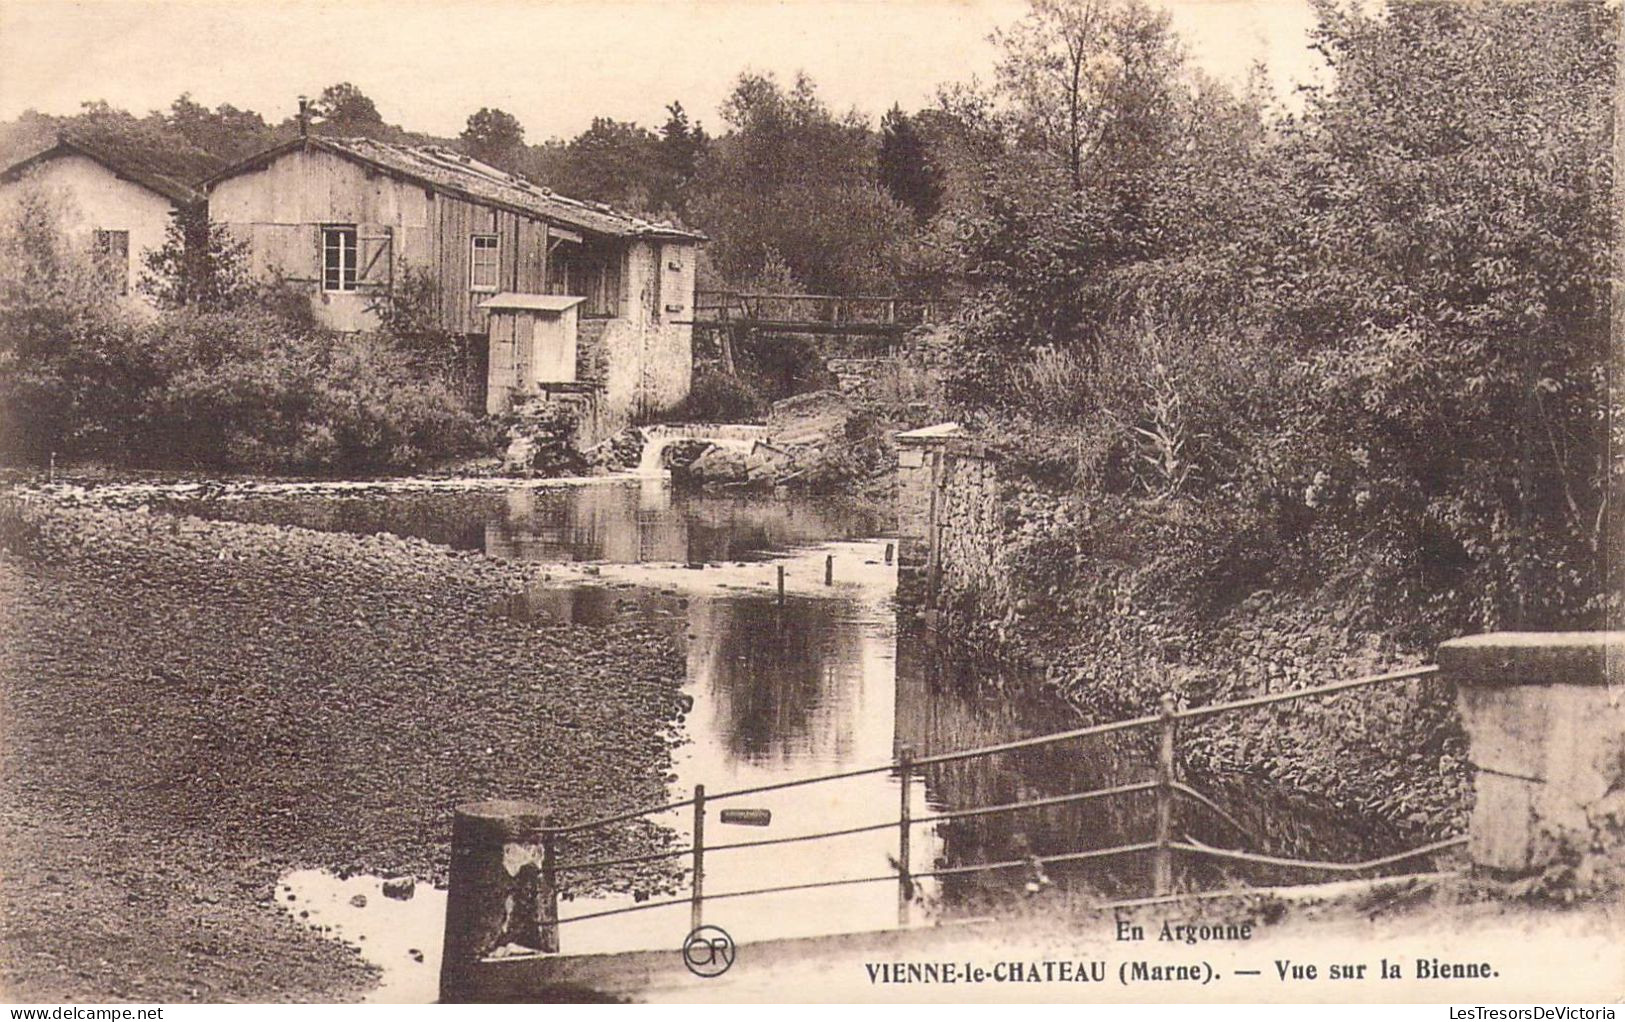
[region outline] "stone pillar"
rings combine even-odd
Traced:
[[[900,597],[911,600],[919,596],[924,573],[931,558],[932,535],[935,525],[935,490],[942,448],[949,439],[961,435],[962,429],[955,423],[943,423],[935,426],[899,433],[895,437],[898,450],[897,491],[898,588]]]
[[[1436,658],[1446,678],[1454,683],[1476,773],[1476,799],[1471,822],[1470,853],[1475,866],[1516,874],[1535,874],[1558,860],[1566,849],[1588,850],[1605,814],[1625,812],[1625,632],[1503,633],[1451,640],[1441,645]]]
[[[545,925],[557,917],[553,892],[544,889],[544,864],[550,872],[552,863],[546,862],[543,842],[544,814],[540,806],[526,802],[500,800],[466,804],[455,808],[440,984],[441,1002],[464,1002],[488,999],[482,976],[482,960],[498,949],[556,950],[556,925]],[[554,947],[545,948],[550,929]]]

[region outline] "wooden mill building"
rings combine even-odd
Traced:
[[[444,147],[403,145],[364,138],[303,137],[258,153],[206,180],[210,219],[248,243],[254,274],[308,290],[317,319],[336,330],[376,328],[378,303],[403,287],[409,276],[429,275],[438,325],[447,332],[481,339],[488,352],[484,406],[496,414],[520,399],[571,392],[593,395],[595,433],[677,403],[688,394],[692,369],[691,327],[698,234],[615,210],[606,205],[571,199]],[[574,296],[579,303],[537,301],[539,296]]]

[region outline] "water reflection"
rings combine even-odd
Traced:
[[[712,794],[888,763],[902,743],[927,756],[1076,727],[1078,715],[1031,679],[1002,676],[936,650],[895,606],[896,570],[883,562],[884,538],[884,523],[851,506],[804,500],[682,494],[660,481],[607,483],[491,492],[287,497],[215,502],[202,513],[357,532],[393,531],[507,558],[541,562],[595,561],[598,576],[581,585],[532,589],[505,611],[516,616],[590,625],[628,616],[659,624],[680,642],[686,658],[685,690],[694,699],[674,761],[669,796],[681,800],[703,783]],[[1104,737],[931,766],[911,791],[915,817],[1143,781],[1152,774],[1148,734]],[[914,869],[955,867],[1143,842],[1152,834],[1152,799],[1141,794],[919,826],[913,832]],[[715,803],[707,824],[707,845],[859,827],[896,820],[901,791],[895,774],[880,772],[833,783],[801,786]],[[1246,777],[1192,779],[1277,853],[1347,859],[1394,849],[1385,834],[1306,799],[1289,797]],[[708,855],[706,889],[712,894],[782,885],[894,875],[898,833],[890,826],[844,837]],[[897,922],[897,884],[882,881],[708,903],[705,916],[743,941],[890,927]],[[688,907],[683,905],[565,925],[561,935],[567,953],[677,947],[688,930]],[[976,914],[1021,894],[1030,874],[1019,869],[957,875],[920,883],[918,922],[937,914]],[[1135,855],[1047,870],[1057,887],[1113,897],[1138,897],[1148,891],[1148,857]],[[1178,836],[1235,848],[1242,839],[1209,811],[1182,805]],[[773,820],[767,829],[723,826],[717,812],[730,807],[767,809]],[[631,894],[572,902],[562,910],[565,918],[637,903]],[[1231,873],[1185,862],[1179,881],[1194,888],[1226,883]],[[692,832],[692,816],[680,811],[660,818],[686,845]],[[1305,875],[1254,870],[1245,879],[1268,883],[1305,880]],[[783,608],[773,596],[774,571],[786,568],[789,595]],[[825,556],[835,557],[835,583],[823,584]],[[415,947],[439,935],[414,933]]]
[[[1034,678],[998,673],[943,655],[916,629],[899,635],[897,721],[899,741],[914,744],[922,755],[984,746],[1080,727],[1081,717]],[[1325,800],[1282,789],[1249,775],[1181,776],[1211,799],[1243,829],[1209,809],[1182,799],[1177,802],[1174,838],[1222,848],[1242,848],[1285,857],[1353,861],[1402,850],[1401,837],[1390,828],[1339,811]],[[1148,730],[1097,736],[928,767],[926,778],[932,804],[951,809],[1004,804],[1147,781],[1154,777],[1153,731]],[[939,828],[944,866],[958,866],[1142,843],[1154,836],[1154,797],[1148,791],[1059,806],[947,822]],[[1133,854],[1047,868],[1056,885],[1103,898],[1134,898],[1150,894],[1149,854]],[[1323,876],[1279,867],[1221,865],[1211,860],[1176,861],[1176,889],[1209,889],[1239,882],[1257,885],[1310,882]],[[945,877],[942,896],[949,912],[977,911],[1014,895],[1028,878],[1019,871]],[[1217,718],[1206,727],[1226,726]]]
[[[889,530],[874,508],[839,500],[693,493],[674,490],[666,480],[617,478],[566,485],[447,491],[399,491],[355,489],[262,494],[232,499],[156,498],[154,507],[204,517],[299,526],[321,530],[365,534],[388,532],[505,559],[549,563],[711,563],[753,560],[825,540],[877,535]]]
[[[865,665],[861,616],[848,600],[799,598],[789,599],[784,607],[769,599],[707,600],[689,617],[694,639],[689,659],[690,679],[698,684],[700,695],[713,703],[718,736],[733,757],[757,765],[846,764],[856,752],[853,732],[860,716],[858,705],[864,685],[885,686],[885,664]],[[891,750],[883,746],[866,750],[889,759]]]

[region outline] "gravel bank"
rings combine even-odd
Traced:
[[[443,879],[452,806],[489,797],[534,797],[568,820],[663,800],[681,702],[682,663],[670,638],[637,626],[551,627],[510,620],[498,608],[541,572],[391,536],[362,537],[0,498],[0,935],[0,998],[31,1000],[330,1000],[360,996],[373,980],[355,954],[293,923],[272,901],[276,876],[298,866]],[[616,854],[664,841],[663,833],[629,828],[578,850]]]

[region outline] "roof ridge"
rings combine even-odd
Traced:
[[[507,171],[443,144],[388,141],[360,136],[326,136],[316,135],[266,149],[206,179],[208,188],[306,144],[371,165],[378,170],[416,180],[431,188],[444,188],[472,202],[493,205],[564,226],[607,236],[640,237],[658,233],[703,242],[705,235],[618,209],[610,204],[561,195],[545,184]]]

